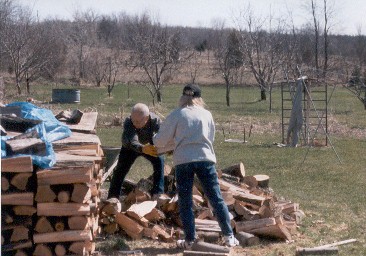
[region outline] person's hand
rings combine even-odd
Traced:
[[[147,144],[142,147],[142,151],[143,153],[151,156],[156,157],[158,156],[156,147],[152,145],[148,144]]]

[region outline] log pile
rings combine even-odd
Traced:
[[[35,194],[33,189],[35,174],[34,176],[32,161],[31,157],[27,156],[28,157],[23,157],[4,159],[1,160],[1,187],[2,191],[1,198],[1,202],[2,212],[1,210],[2,223],[1,227],[2,231],[1,240],[3,253],[14,251],[25,250],[31,251],[32,247],[32,237],[31,233],[32,229],[32,218],[36,213],[36,209],[34,206],[34,196]]]
[[[269,185],[269,175],[246,176],[243,162],[217,171],[221,192],[230,212],[232,226],[236,236],[242,246],[251,246],[259,243],[259,238],[269,237],[285,241],[291,241],[304,214],[299,208],[300,205],[289,200],[278,199]],[[100,210],[100,222],[103,232],[110,234],[121,232],[133,239],[144,237],[170,242],[180,238],[182,225],[180,221],[178,212],[177,195],[170,188],[174,187],[174,181],[170,178],[175,175],[174,170],[165,177],[167,192],[158,199],[153,200],[147,192],[151,188],[152,180],[150,176],[147,180],[142,179],[137,184],[130,181],[125,182],[123,186],[127,195],[122,202],[114,198],[102,202]],[[210,205],[199,183],[196,179],[193,190],[194,210],[197,235],[205,242],[220,244],[221,230]],[[206,248],[206,252],[210,251]]]
[[[56,164],[48,169],[42,169],[32,164],[31,157],[22,157],[10,158],[1,160],[2,167],[1,171],[2,181],[2,223],[7,223],[2,228],[2,249],[10,255],[91,255],[95,250],[95,239],[99,232],[99,222],[100,182],[103,175],[103,163],[104,159],[100,141],[94,130],[96,118],[96,113],[85,113],[81,115],[79,111],[74,113],[73,122],[69,124],[72,131],[71,136],[61,140],[55,141],[52,144],[56,157]],[[36,148],[39,144],[34,144],[26,148]],[[23,145],[15,142],[11,145]],[[74,120],[79,120],[78,124]]]

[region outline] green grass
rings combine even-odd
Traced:
[[[277,248],[280,252],[267,252],[267,255],[293,255],[295,247],[314,247],[319,245],[352,238],[356,238],[360,242],[340,246],[340,255],[366,255],[366,205],[365,196],[366,174],[366,137],[356,138],[349,134],[329,134],[333,146],[309,148],[305,147],[291,148],[286,147],[282,148],[276,146],[273,142],[282,142],[280,132],[254,130],[247,143],[226,143],[222,133],[218,128],[215,145],[219,168],[243,161],[247,175],[264,174],[270,175],[270,184],[276,195],[299,203],[306,216],[293,244],[282,244]],[[148,92],[144,87],[117,85],[109,99],[105,88],[81,88],[81,104],[46,105],[54,109],[78,108],[82,110],[94,109],[99,112],[97,133],[104,146],[120,147],[121,127],[103,126],[115,116],[120,117],[128,116],[132,105],[138,102],[144,102],[152,107],[152,101]],[[268,101],[258,101],[260,95],[258,88],[233,88],[231,94],[231,107],[226,107],[224,87],[204,86],[203,96],[217,123],[238,121],[247,127],[253,122],[261,124],[273,122],[279,125],[281,121],[281,110],[280,89],[275,89],[273,93],[273,112],[269,113]],[[366,113],[361,102],[343,88],[336,88],[329,103],[329,125],[345,126],[366,130]],[[163,89],[163,103],[153,108],[165,116],[174,108],[181,93],[182,86],[171,85]],[[137,180],[152,174],[152,168],[142,158],[135,163],[128,177]],[[31,96],[41,101],[49,97],[51,89],[42,87]],[[25,96],[11,98],[24,101]],[[169,156],[166,163],[172,164]],[[340,156],[341,163],[337,158],[336,153]]]

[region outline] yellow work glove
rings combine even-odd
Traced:
[[[151,156],[156,157],[158,156],[156,147],[152,145],[148,144],[147,144],[142,147],[142,151],[143,153]]]

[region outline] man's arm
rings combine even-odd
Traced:
[[[130,118],[127,118],[124,123],[123,131],[122,136],[122,143],[123,147],[125,147],[140,153],[142,152],[142,149],[143,145],[139,142],[138,135],[136,132],[135,127],[134,127]]]

